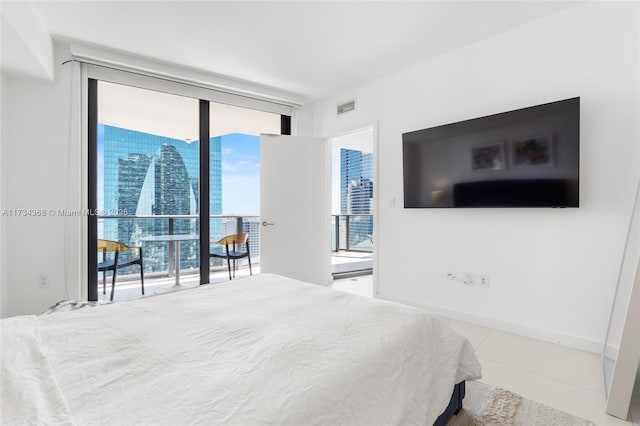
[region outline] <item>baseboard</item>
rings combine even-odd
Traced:
[[[415,301],[404,300],[380,293],[373,297],[385,300],[416,307],[423,309],[435,315],[460,321],[476,324],[481,326],[556,344],[593,353],[597,354],[601,354],[603,349],[603,343],[568,335],[561,334],[551,331],[539,329],[519,324],[460,311],[423,304]]]

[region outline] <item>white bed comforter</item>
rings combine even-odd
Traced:
[[[19,317],[2,320],[2,424],[153,425],[205,424],[210,425],[407,425],[411,424],[430,425],[447,406],[455,383],[480,377],[480,366],[468,341],[441,322],[418,309],[384,301],[372,300],[270,274],[136,301],[36,317]]]

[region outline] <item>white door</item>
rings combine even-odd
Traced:
[[[308,137],[269,135],[261,135],[260,208],[260,268],[262,273],[274,273],[312,283],[326,285],[331,281],[330,264],[330,153],[328,140]]]

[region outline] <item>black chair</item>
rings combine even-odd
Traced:
[[[247,233],[240,233],[226,236],[213,244],[216,244],[225,247],[223,251],[221,247],[211,250],[209,257],[226,259],[229,271],[230,280],[232,279],[231,266],[231,260],[233,260],[233,278],[235,278],[236,262],[239,259],[247,257],[251,276],[252,274],[252,269],[249,246],[248,235]],[[245,244],[246,251],[236,251],[235,249],[236,245],[240,245]]]
[[[136,265],[140,266],[142,293],[144,296],[143,252],[141,247],[128,246],[119,242],[107,240],[98,240],[98,251],[102,253],[102,261],[98,263],[98,271],[103,273],[103,294],[106,294],[106,271],[112,271],[112,285],[110,301],[113,301],[117,271],[121,268]],[[138,249],[138,258],[134,254],[128,255],[124,254],[121,258],[121,253],[127,251],[133,251]],[[108,256],[107,253],[113,253],[113,256]]]

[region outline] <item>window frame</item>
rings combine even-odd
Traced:
[[[87,119],[86,139],[83,144],[86,149],[85,166],[86,174],[83,180],[87,186],[85,192],[88,212],[97,212],[97,140],[98,118],[98,81],[102,81],[187,97],[199,100],[199,134],[200,138],[199,161],[199,183],[200,257],[200,285],[209,284],[210,216],[209,200],[210,196],[209,144],[210,134],[209,110],[211,101],[266,112],[275,113],[281,115],[281,135],[291,135],[294,112],[294,106],[203,87],[186,83],[84,63],[82,67],[82,81],[87,93],[85,110]],[[87,286],[80,291],[85,292],[88,301],[98,301],[97,244],[97,214],[88,214],[86,224],[86,268]]]

